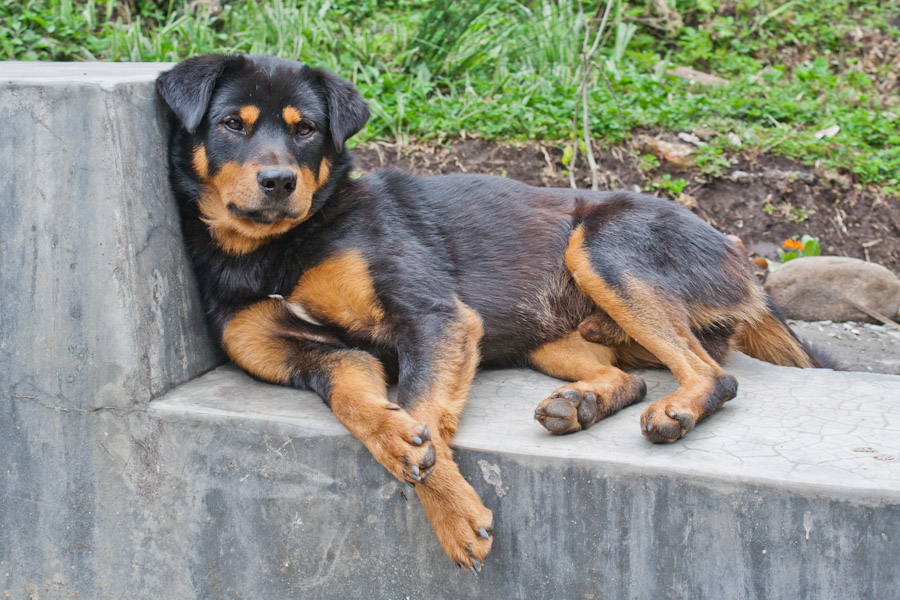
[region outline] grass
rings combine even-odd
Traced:
[[[272,53],[329,68],[353,80],[371,102],[374,116],[361,139],[386,138],[439,142],[465,134],[500,140],[544,140],[570,145],[575,97],[581,77],[579,53],[586,19],[575,0],[400,0],[226,1],[216,13],[175,0],[0,0],[0,56],[7,59],[172,61],[203,52]],[[892,195],[900,195],[900,105],[890,56],[897,60],[900,30],[888,22],[900,13],[899,1],[799,0],[669,0],[670,15],[654,13],[654,2],[617,2],[598,64],[608,80],[592,74],[590,131],[602,146],[618,143],[637,127],[714,132],[697,163],[714,174],[736,150],[726,136],[737,133],[745,153],[766,152],[852,173],[857,184],[879,186]],[[665,75],[666,66],[687,66],[726,78],[727,85],[702,87]],[[841,128],[834,137],[815,135],[834,124]],[[585,13],[592,15],[598,2],[585,2]],[[871,51],[873,35],[884,60]],[[678,180],[659,183],[672,189]]]

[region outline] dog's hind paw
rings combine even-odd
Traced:
[[[597,422],[642,399],[646,393],[646,385],[640,377],[621,373],[619,377],[603,381],[588,382],[580,381],[560,387],[538,405],[535,411],[535,419],[550,432],[556,434],[567,434],[586,429]]]
[[[539,404],[535,411],[535,419],[550,432],[556,434],[564,434],[576,432],[593,423],[597,415],[596,395],[591,392],[583,393],[573,388],[560,388]]]

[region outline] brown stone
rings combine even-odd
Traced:
[[[765,283],[765,290],[781,308],[787,318],[806,320],[861,321],[874,321],[876,320],[853,305],[857,303],[885,315],[896,315],[900,304],[900,280],[888,269],[880,265],[853,258],[828,256],[799,258],[789,261],[770,274]]]
[[[669,142],[652,137],[648,135],[640,135],[635,138],[636,145],[641,152],[652,154],[658,158],[663,162],[680,169],[685,170],[694,164],[694,157],[695,149],[692,145],[681,143]]]

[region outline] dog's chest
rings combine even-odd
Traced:
[[[367,262],[358,251],[347,251],[331,257],[304,273],[287,300],[300,307],[311,317],[317,321],[342,328],[352,333],[378,340],[384,338],[387,333],[384,310],[377,298]]]

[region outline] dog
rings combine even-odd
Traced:
[[[351,83],[331,73],[295,62],[266,56],[208,55],[187,59],[157,78],[157,91],[171,111],[170,179],[179,207],[182,227],[212,331],[232,361],[259,380],[316,391],[346,428],[399,480],[413,484],[444,551],[460,566],[479,573],[492,544],[493,516],[455,465],[450,446],[473,378],[480,365],[527,366],[570,383],[551,392],[536,408],[535,419],[554,435],[582,431],[645,397],[646,385],[630,368],[667,367],[681,387],[648,406],[640,418],[640,431],[651,443],[675,442],[736,394],[737,382],[718,363],[732,347],[776,365],[821,367],[813,352],[791,332],[752,275],[745,255],[724,236],[676,203],[634,193],[537,188],[495,176],[457,175],[417,178],[391,169],[352,179],[346,141],[367,124],[369,107]],[[388,400],[387,385],[398,383],[397,403]]]

